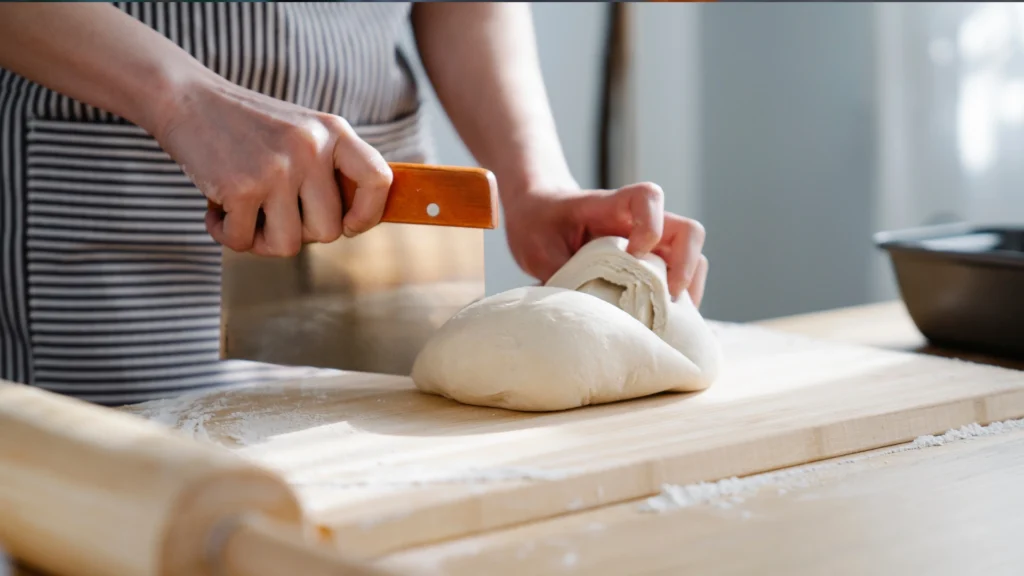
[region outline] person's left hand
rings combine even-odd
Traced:
[[[699,306],[702,299],[708,271],[708,260],[702,253],[705,236],[704,227],[697,221],[664,211],[664,198],[661,188],[652,183],[640,183],[609,191],[597,190],[589,191],[575,190],[537,191],[519,195],[505,205],[506,233],[511,251],[522,270],[545,283],[575,252],[592,239],[605,236],[616,236],[629,238],[628,251],[637,258],[653,252],[667,263],[667,278],[670,294],[674,300],[685,290],[689,293],[695,305]]]

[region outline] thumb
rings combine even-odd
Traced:
[[[379,223],[383,213],[393,179],[392,170],[381,154],[349,129],[341,134],[334,147],[333,159],[335,168],[344,176],[355,182],[356,188],[351,206],[347,206],[342,222],[345,236],[350,237],[368,230]]]

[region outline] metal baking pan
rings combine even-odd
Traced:
[[[981,226],[959,223],[879,233],[874,236],[875,245],[889,253],[903,302],[916,326],[931,343],[941,347],[973,351],[1013,358],[1024,358],[1024,226],[1011,227]]]

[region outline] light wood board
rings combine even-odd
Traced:
[[[726,371],[709,391],[692,395],[669,394],[635,401],[552,414],[525,414],[463,406],[416,392],[407,378],[357,374],[220,392],[192,399],[133,407],[129,410],[196,431],[231,447],[231,437],[248,438],[248,444],[234,449],[286,474],[310,512],[334,536],[339,547],[355,556],[374,556],[414,546],[655,494],[664,483],[683,483],[747,475],[907,441],[921,434],[940,432],[972,422],[988,422],[1024,416],[1024,373],[921,355],[812,340],[755,327],[719,324],[715,325],[726,351]]]
[[[828,462],[787,470],[785,476],[735,500],[702,502],[657,513],[643,512],[641,502],[634,501],[403,552],[381,559],[380,566],[456,576],[477,576],[586,574],[590,576],[661,575],[744,576],[754,574],[801,576],[906,576],[1019,575],[1024,564],[1024,548],[1019,542],[1024,520],[1019,512],[1024,505],[1024,432],[1012,433],[889,455],[859,455],[851,461]]]
[[[759,321],[757,325],[775,330],[818,338],[896,350],[919,351],[927,346],[927,340],[916,327],[905,306],[901,301],[884,302],[789,316]]]

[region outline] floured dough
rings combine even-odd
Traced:
[[[716,378],[721,357],[718,342],[687,295],[672,303],[665,282],[665,263],[655,255],[637,259],[625,252],[627,240],[608,236],[588,243],[542,287],[519,288],[480,300],[458,312],[433,335],[415,361],[411,377],[420,389],[468,404],[528,411],[550,411],[635,398],[666,391],[697,391],[708,387]]]
[[[718,374],[721,352],[718,342],[686,291],[673,303],[668,290],[665,261],[652,253],[639,260],[626,251],[628,239],[616,237],[603,237],[592,241],[579,250],[558,272],[549,279],[546,285],[585,292],[615,305],[628,313],[675,349],[695,363],[701,370],[701,383],[675,389],[685,391],[704,389],[712,383]]]

